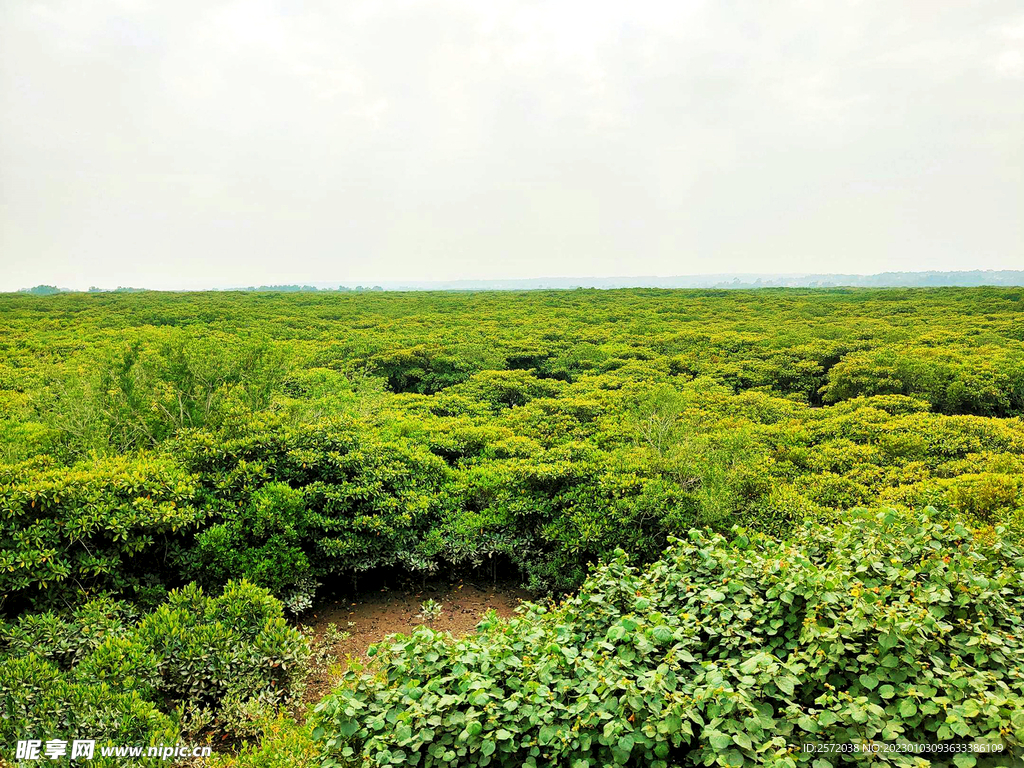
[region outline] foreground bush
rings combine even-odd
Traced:
[[[172,593],[166,603],[136,622],[127,604],[104,600],[88,602],[67,619],[50,614],[27,616],[0,631],[0,744],[13,745],[18,739],[93,738],[118,744],[176,743],[180,728],[244,732],[245,721],[287,701],[308,650],[301,634],[285,624],[280,603],[263,590],[245,582],[230,582],[220,596],[210,596],[194,585]]]
[[[997,538],[927,515],[918,519],[885,512],[860,516],[831,528],[808,522],[787,542],[738,534],[731,540],[694,531],[646,571],[628,566],[622,553],[589,579],[577,596],[550,610],[532,605],[521,618],[503,621],[491,614],[476,635],[459,640],[423,628],[379,646],[373,675],[349,675],[339,690],[318,705],[315,734],[330,757],[325,765],[518,766],[567,766],[587,768],[609,765],[833,766],[865,757],[805,753],[802,743],[880,741],[954,744],[981,741],[1002,747],[1001,757],[957,753],[956,766],[1020,764],[1024,739],[1024,641],[1021,637],[1022,591],[1020,554]],[[924,758],[894,755],[895,764],[928,765]]]

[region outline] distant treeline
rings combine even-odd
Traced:
[[[74,293],[79,291],[67,288],[61,288],[51,285],[38,285],[31,288],[18,290],[18,293],[25,293],[33,295],[54,295],[64,293]],[[88,293],[136,293],[148,290],[144,288],[125,287],[119,286],[114,289],[106,289],[92,286],[88,289]]]
[[[431,281],[383,283],[385,288],[391,290],[520,290],[596,288],[600,289],[639,288],[754,289],[763,288],[908,287],[949,287],[1024,286],[1024,270],[972,270],[947,272],[934,271],[914,272],[890,272],[868,275],[840,274],[801,274],[735,273],[671,276],[561,277],[518,279]]]
[[[358,284],[354,289],[340,285],[336,288],[307,285],[262,285],[258,287],[252,286],[232,290],[239,290],[247,292],[284,292],[288,293],[309,292],[350,292],[383,291],[384,287],[377,285],[368,288]],[[77,293],[76,289],[62,288],[51,285],[38,285],[31,288],[22,289],[17,292],[35,295],[54,295],[64,293]],[[88,293],[135,293],[149,290],[144,288],[124,287],[120,286],[114,289],[106,289],[92,286],[88,289]]]
[[[258,287],[250,286],[241,290],[248,292],[347,292],[384,291],[383,287],[379,285],[375,285],[372,287],[366,287],[359,285],[353,289],[346,286],[340,285],[336,288],[326,287],[318,287],[310,285],[270,285],[272,286],[263,285]]]
[[[250,292],[358,292],[391,290],[406,291],[550,290],[642,288],[750,289],[769,288],[912,287],[951,287],[1024,286],[1024,270],[972,270],[960,271],[887,272],[869,275],[837,274],[778,274],[734,273],[661,277],[657,276],[622,277],[562,277],[515,279],[429,281],[388,281],[368,287],[360,285],[353,288],[322,283],[315,285],[266,285],[226,289]],[[39,285],[19,292],[37,295],[49,295],[77,291],[50,285]],[[89,293],[105,292],[120,293],[140,292],[147,289],[120,287],[113,290],[90,287]]]

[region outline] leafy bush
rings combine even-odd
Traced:
[[[79,606],[66,618],[51,612],[24,614],[14,625],[4,625],[0,630],[0,637],[4,653],[9,655],[32,654],[51,662],[63,670],[72,667],[110,638],[123,637],[132,621],[137,618],[137,612],[130,603],[112,600],[106,597],[100,597]]]
[[[552,609],[531,605],[520,619],[502,620],[491,613],[475,635],[458,640],[422,627],[409,637],[398,635],[375,648],[377,660],[369,675],[348,674],[340,689],[317,706],[315,734],[329,755],[326,765],[519,766],[693,765],[754,766],[836,765],[838,757],[803,752],[799,745],[810,742],[900,741],[930,743],[990,742],[1006,749],[997,764],[1017,764],[1024,756],[1024,643],[1020,630],[1024,608],[1020,553],[990,531],[972,531],[933,512],[920,518],[892,512],[863,513],[833,527],[806,522],[788,542],[737,531],[733,538],[693,531],[646,571],[629,566],[624,552],[594,573],[577,595]],[[961,755],[957,766],[974,765],[973,755]]]
[[[912,349],[888,347],[849,354],[829,371],[827,384],[820,389],[824,402],[835,402],[863,395],[914,395],[928,400],[934,410],[944,413],[974,414],[1003,417],[1017,415],[1024,411],[1024,374],[1019,357],[997,347],[976,349],[960,348],[948,344],[939,349]]]
[[[475,401],[485,403],[496,412],[506,409],[524,405],[531,400],[542,397],[551,397],[560,392],[554,381],[537,378],[526,371],[514,370],[512,371],[485,371],[475,374],[468,381],[451,388],[452,393],[465,395]]]
[[[294,616],[299,615],[313,606],[317,589],[323,584],[311,578],[307,577],[301,580],[281,598],[285,608]]]
[[[449,472],[442,460],[414,441],[397,440],[385,435],[367,434],[360,423],[339,419],[299,427],[254,423],[231,440],[207,433],[188,433],[175,442],[179,458],[203,478],[206,494],[217,503],[219,524],[199,536],[193,573],[198,577],[208,564],[214,568],[213,582],[225,575],[232,578],[251,574],[274,589],[293,585],[309,574],[315,577],[394,565],[417,550],[425,533],[438,518],[446,497],[439,491]]]
[[[144,576],[167,567],[163,554],[182,545],[186,531],[197,526],[206,515],[195,506],[196,480],[171,459],[142,454],[131,457],[114,457],[80,463],[68,468],[51,467],[41,471],[0,468],[0,593],[15,601],[63,602],[72,597],[85,597],[107,589],[122,590],[141,584]]]
[[[68,741],[74,738],[97,739],[97,744],[136,745],[176,744],[179,740],[179,731],[175,718],[162,711],[158,705],[138,691],[100,681],[84,682],[61,671],[57,666],[34,654],[0,657],[0,704],[3,714],[0,724],[0,736],[4,744],[4,753],[13,756],[14,746],[19,739],[37,739],[45,741],[56,737]],[[101,759],[97,750],[97,759],[89,764],[103,767],[117,765],[118,761]],[[157,759],[147,764],[160,764]]]
[[[392,392],[399,393],[412,392],[424,394],[431,394],[469,378],[475,367],[471,361],[459,357],[446,350],[419,345],[411,348],[394,350],[374,356],[369,362],[369,368],[374,374],[385,377]]]
[[[950,502],[953,507],[978,519],[988,521],[1000,518],[1001,514],[1007,511],[1024,508],[1024,480],[1018,475],[988,473],[970,474],[966,473],[948,483],[950,487],[949,494]]]
[[[222,521],[207,528],[198,534],[189,557],[190,574],[208,584],[221,584],[230,579],[243,578],[267,589],[279,596],[309,578],[311,567],[304,546],[308,545],[310,527],[302,493],[281,482],[271,482],[259,488],[251,497],[248,503],[237,509],[229,509],[222,515]]]
[[[162,694],[172,700],[210,706],[214,709],[229,696],[238,694],[278,701],[286,699],[307,651],[302,634],[287,625],[279,602],[264,590],[245,582],[229,582],[221,595],[209,596],[194,585],[173,592],[165,605],[145,617],[136,627],[135,638],[161,659],[159,688]]]
[[[49,614],[22,617],[15,625],[5,625],[0,633],[0,698],[5,713],[0,738],[9,744],[27,734],[44,739],[87,733],[128,743],[166,735],[167,729],[199,722],[223,730],[233,714],[260,703],[271,709],[288,701],[309,651],[301,633],[285,624],[280,603],[264,590],[244,582],[229,582],[222,594],[211,597],[194,585],[172,592],[164,606],[136,621],[124,604],[104,599],[90,602],[65,619]]]

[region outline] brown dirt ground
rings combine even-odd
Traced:
[[[434,629],[461,636],[473,631],[488,610],[493,609],[501,616],[510,617],[522,601],[530,598],[529,593],[510,584],[484,585],[462,582],[454,584],[428,585],[420,590],[384,590],[362,593],[357,596],[328,602],[313,608],[302,617],[302,624],[312,632],[314,645],[321,644],[325,629],[331,624],[350,634],[327,650],[337,658],[343,672],[350,658],[365,661],[367,648],[394,633],[409,634],[424,621],[416,617],[423,602],[431,598],[442,604],[443,613],[433,624]],[[309,677],[304,698],[308,705],[317,702],[331,690],[336,682],[327,668],[315,668]]]

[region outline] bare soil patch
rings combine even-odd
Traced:
[[[454,584],[432,584],[418,590],[394,590],[364,591],[357,596],[325,602],[304,614],[301,624],[313,631],[311,641],[337,658],[343,672],[348,667],[350,658],[365,662],[367,648],[394,633],[408,634],[426,622],[418,616],[422,603],[432,599],[441,604],[443,612],[432,624],[432,628],[460,637],[472,631],[491,608],[504,617],[511,616],[521,602],[530,598],[529,593],[511,584],[484,585],[464,581]],[[315,668],[308,679],[304,700],[310,704],[317,702],[332,689],[335,679],[328,668]],[[337,641],[325,643],[325,637],[331,637],[331,624],[348,635]]]

